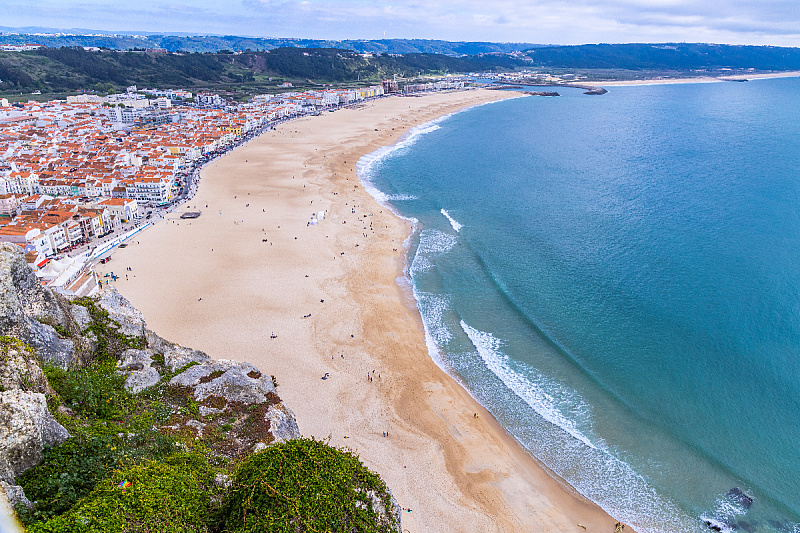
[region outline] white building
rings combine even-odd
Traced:
[[[45,48],[44,45],[29,43],[25,44],[19,45],[12,45],[8,44],[0,45],[0,50],[5,51],[17,51],[15,52],[24,51],[30,51]]]
[[[134,124],[138,118],[147,113],[147,109],[140,107],[129,107],[115,107],[107,108],[106,112],[112,122],[126,124]]]
[[[155,205],[170,201],[172,197],[172,178],[169,176],[155,176],[153,177],[136,177],[132,187],[127,187],[127,192],[128,198],[132,198],[145,205]]]
[[[195,102],[200,105],[207,106],[220,106],[224,105],[224,101],[219,95],[211,93],[200,93],[195,96]]]
[[[150,106],[160,109],[167,109],[173,107],[170,99],[166,97],[160,97],[150,100]]]

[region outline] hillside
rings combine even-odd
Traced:
[[[0,27],[0,42],[10,44],[36,43],[51,47],[95,46],[115,50],[162,48],[170,52],[211,52],[244,50],[261,51],[285,47],[308,48],[334,48],[350,50],[360,53],[391,54],[424,53],[455,56],[494,53],[506,53],[543,46],[527,43],[458,42],[439,40],[420,39],[330,40],[204,35],[197,36],[153,34],[114,34],[88,30],[24,29],[6,28]]]
[[[302,82],[330,83],[378,81],[395,76],[408,77],[430,74],[443,74],[502,68],[512,69],[524,63],[506,56],[473,56],[461,58],[432,54],[408,54],[398,57],[386,55],[365,58],[350,50],[319,48],[310,49],[282,48],[260,52],[199,54],[174,54],[131,52],[87,52],[80,48],[47,48],[28,52],[0,52],[0,91],[5,92],[37,90],[48,93],[94,89],[102,91],[123,88],[129,85],[196,88],[201,87],[275,87],[285,80]]]
[[[738,69],[753,69],[761,71],[783,71],[800,69],[800,48],[791,48],[764,46],[745,46],[683,43],[664,43],[660,44],[605,44],[549,47],[526,50],[525,54],[532,59],[534,66],[579,69],[668,70],[672,71],[715,70],[723,68]]]
[[[667,72],[672,76],[695,75],[699,72],[720,75],[729,71],[754,72],[800,70],[800,48],[673,43],[661,44],[608,44],[533,48],[514,55],[502,52],[456,57],[444,54],[473,50],[465,42],[462,47],[440,45],[440,41],[362,41],[388,50],[432,48],[445,53],[424,53],[410,52],[399,55],[384,53],[368,57],[349,49],[308,47],[312,41],[283,40],[284,47],[263,51],[200,53],[156,53],[140,51],[86,51],[79,47],[46,48],[27,52],[0,52],[0,94],[39,92],[53,94],[60,94],[85,90],[104,92],[121,89],[130,85],[237,91],[246,94],[275,91],[285,80],[303,88],[321,84],[372,83],[392,77],[408,79],[429,75],[461,74],[470,72],[530,70],[548,72],[578,71],[595,79],[609,79],[655,77]],[[194,39],[210,39],[210,37],[175,37],[174,49]]]

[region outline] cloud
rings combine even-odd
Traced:
[[[238,0],[223,2],[216,0],[173,0],[168,4],[155,0],[139,0],[135,4],[111,3],[107,0],[41,0],[33,4],[13,0],[5,7],[4,24],[64,27],[91,27],[100,29],[187,32],[331,39],[383,38],[422,38],[456,40],[475,40],[573,44],[599,42],[640,42],[679,41],[800,46],[800,13],[793,0],[720,0],[715,2],[691,0],[491,0],[375,0]]]
[[[279,18],[294,20],[302,16],[308,30],[333,38],[374,37],[388,27],[394,37],[437,38],[456,40],[493,40],[560,43],[649,41],[655,40],[736,42],[740,43],[800,45],[800,15],[791,1],[766,0],[762,2],[730,0],[714,3],[683,0],[495,0],[432,0],[428,2],[379,0],[375,2],[312,0],[299,7],[297,2],[287,1],[276,4],[274,0],[252,0],[256,12],[271,12]],[[339,27],[328,25],[335,21],[344,24]],[[346,34],[343,30],[356,31],[359,35]]]

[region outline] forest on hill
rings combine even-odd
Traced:
[[[472,56],[460,58],[436,54],[406,54],[401,56],[381,55],[365,57],[350,50],[321,48],[281,48],[265,51],[234,54],[227,52],[178,54],[110,51],[88,52],[78,47],[63,47],[24,52],[0,52],[0,91],[6,92],[39,90],[45,94],[90,89],[104,91],[117,89],[136,84],[144,86],[197,88],[234,87],[246,84],[265,87],[274,86],[285,80],[313,83],[374,82],[395,76],[410,77],[500,69],[513,69],[521,65],[522,61],[503,55]]]
[[[800,70],[800,48],[763,46],[723,45],[688,43],[662,43],[658,44],[599,44],[551,47],[526,50],[526,54],[536,66],[577,69],[666,70],[672,71],[732,69],[753,69],[761,71],[777,71]]]
[[[492,53],[507,53],[545,45],[536,45],[528,43],[459,42],[425,39],[331,40],[205,35],[175,35],[155,34],[137,35],[131,34],[113,34],[86,30],[91,34],[81,35],[73,31],[59,30],[39,28],[35,32],[27,33],[19,29],[0,27],[0,42],[12,44],[37,43],[53,48],[80,46],[91,46],[119,50],[162,48],[170,52],[212,52],[245,50],[260,51],[289,47],[298,48],[334,48],[352,50],[359,53],[371,53],[406,54],[411,53],[438,54],[456,56]]]
[[[424,76],[493,71],[575,72],[593,79],[620,79],[614,73],[636,78],[666,75],[685,76],[700,74],[723,75],[728,71],[749,72],[800,70],[800,48],[674,43],[658,44],[612,44],[538,47],[512,53],[496,52],[458,56],[441,53],[389,53],[363,54],[350,49],[288,46],[269,50],[236,52],[226,50],[212,53],[173,53],[111,50],[87,51],[80,46],[48,48],[24,52],[0,52],[0,92],[8,95],[40,91],[47,94],[60,94],[85,90],[108,92],[131,85],[237,91],[243,94],[276,91],[285,80],[304,88],[325,84],[374,83],[387,78],[413,79]]]

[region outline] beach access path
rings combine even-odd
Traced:
[[[403,508],[403,530],[413,533],[450,532],[614,532],[615,519],[550,476],[458,383],[437,367],[427,352],[421,320],[409,290],[397,282],[402,273],[410,225],[382,207],[360,186],[355,163],[364,155],[393,142],[412,127],[469,106],[516,95],[509,92],[474,90],[380,99],[355,108],[298,119],[280,125],[204,168],[196,197],[139,236],[98,271],[126,271],[116,284],[121,293],[143,312],[149,327],[165,338],[206,352],[212,357],[248,361],[277,378],[279,394],[295,412],[302,434],[355,450],[367,466],[382,476]],[[182,211],[201,211],[196,220],[179,220]],[[312,226],[312,215],[324,210],[325,218]]]

